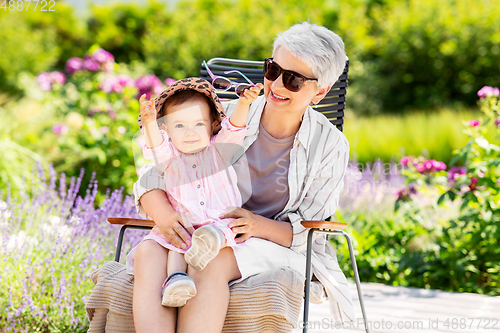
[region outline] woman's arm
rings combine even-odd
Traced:
[[[191,235],[194,230],[189,217],[174,210],[169,201],[166,193],[162,190],[156,189],[143,194],[139,200],[144,210],[153,220],[160,231],[175,247],[182,248],[187,248],[191,243]]]
[[[173,244],[181,249],[183,240],[188,245],[191,239],[190,234],[194,231],[191,226],[189,217],[181,214],[173,209],[166,194],[166,185],[163,176],[163,171],[151,164],[146,164],[141,168],[139,178],[134,184],[133,190],[135,199],[135,204],[138,214],[143,217],[151,217],[164,236]]]
[[[236,208],[220,217],[222,218],[234,218],[235,220],[228,225],[235,234],[242,234],[235,239],[237,243],[241,243],[251,237],[255,237],[268,240],[285,247],[290,247],[292,243],[292,225],[288,222],[278,221],[261,216],[242,208]]]

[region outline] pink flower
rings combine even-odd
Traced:
[[[479,90],[477,94],[478,96],[478,97],[482,98],[492,96],[498,96],[500,93],[500,92],[499,88],[494,88],[490,86],[485,86]]]
[[[448,181],[453,182],[455,182],[461,175],[465,175],[467,170],[466,167],[458,166],[454,167],[451,167],[448,172]]]
[[[36,80],[43,91],[50,91],[52,88],[52,84],[54,83],[63,84],[66,82],[66,78],[64,74],[60,72],[55,71],[53,72],[42,72],[37,75]]]
[[[441,161],[438,161],[432,160],[433,168],[435,171],[446,170],[447,167],[445,163]]]
[[[472,127],[476,127],[479,126],[479,121],[477,120],[469,120],[468,125]]]
[[[60,136],[68,132],[68,126],[62,123],[55,123],[52,128],[52,132],[57,135]]]
[[[86,56],[84,60],[84,67],[86,70],[93,71],[99,71],[100,67],[100,65],[98,62],[87,56]]]
[[[424,173],[426,170],[423,164],[422,163],[418,163],[420,164],[415,165],[417,172],[422,173]]]
[[[164,81],[167,86],[169,86],[176,82],[176,80],[172,78],[168,78]]]
[[[104,81],[99,84],[99,89],[108,94],[114,92],[119,93],[123,92],[123,88],[126,86],[134,86],[134,80],[129,77],[125,75],[121,75],[117,76],[107,77]]]
[[[106,126],[104,126],[100,128],[100,130],[103,134],[107,134],[109,132],[109,128]]]
[[[64,84],[66,81],[66,77],[63,73],[56,71],[54,71],[50,73],[51,82],[53,83]]]
[[[401,158],[400,162],[401,164],[407,166],[410,161],[410,157],[408,156],[403,156],[405,157]]]
[[[36,80],[38,83],[42,91],[47,91],[51,90],[52,86],[51,78],[50,77],[50,73],[44,72],[42,72],[37,75]]]
[[[65,70],[67,74],[71,75],[76,71],[84,69],[84,60],[80,58],[76,57],[72,57],[67,61],[65,66]]]
[[[109,52],[101,48],[97,50],[90,55],[91,59],[101,64],[108,62],[114,62],[114,56]]]
[[[498,118],[494,121],[494,122],[497,127],[500,127],[500,117]]]
[[[163,89],[163,84],[159,78],[152,74],[148,74],[141,77],[136,80],[135,84],[139,91],[137,97],[138,100],[142,94],[146,94],[146,99],[150,99],[153,94],[158,95]]]

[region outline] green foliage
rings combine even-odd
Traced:
[[[154,1],[150,1],[146,4],[117,3],[112,5],[91,5],[90,16],[87,22],[88,30],[87,38],[112,53],[117,61],[127,63],[134,61],[145,61],[145,55],[144,38],[149,28],[160,24],[168,25],[170,21],[168,7],[163,3]]]
[[[148,66],[153,69],[155,73],[161,77],[171,76],[177,79],[198,75],[200,65],[203,59],[207,60],[213,57],[221,57],[245,59],[263,59],[271,55],[272,49],[272,43],[277,33],[285,30],[293,24],[306,20],[318,22],[321,11],[321,2],[317,0],[306,2],[295,0],[271,2],[263,0],[197,0],[193,1],[180,1],[170,19],[158,21],[151,24],[144,40],[144,50]]]
[[[500,14],[500,2],[496,0],[446,0],[442,1],[422,0],[384,1],[382,5],[363,1],[342,1],[338,27],[330,26],[343,37],[352,63],[351,78],[350,106],[359,111],[370,113],[389,111],[398,111],[408,108],[430,108],[457,101],[471,105],[475,102],[471,92],[476,91],[484,85],[494,85],[496,79],[500,74],[500,26],[497,21]]]
[[[436,242],[440,249],[433,255],[428,256],[428,261],[432,266],[449,272],[448,276],[439,278],[437,284],[445,289],[498,295],[500,291],[498,273],[500,265],[500,250],[496,244],[500,233],[500,145],[500,117],[499,100],[497,96],[481,97],[480,106],[487,118],[483,121],[473,120],[463,124],[467,127],[464,132],[470,138],[465,146],[455,151],[452,163],[460,161],[465,165],[460,168],[454,167],[447,173],[443,171],[435,173],[425,168],[415,159],[410,159],[406,171],[407,183],[419,190],[431,186],[439,191],[434,205],[449,205],[455,203],[460,204],[459,215],[442,223],[436,231]],[[411,200],[411,196],[402,196],[396,206],[409,219],[420,214],[416,207],[415,199]],[[494,143],[490,143],[485,137],[487,130],[485,126],[490,122],[496,122],[496,135]]]

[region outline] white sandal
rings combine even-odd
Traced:
[[[223,232],[212,225],[205,225],[195,230],[192,236],[192,245],[186,252],[184,256],[186,262],[196,270],[203,270],[209,262],[215,258],[219,252],[224,242]]]
[[[197,292],[196,287],[192,278],[188,276],[185,272],[180,271],[176,271],[169,275],[165,281],[162,286],[162,305],[168,307],[181,307],[185,305],[188,300],[195,296]]]

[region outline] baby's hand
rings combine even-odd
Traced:
[[[245,90],[243,94],[244,96],[240,97],[239,102],[248,105],[252,102],[258,97],[259,93],[263,87],[263,83],[257,83],[256,85],[249,88]]]
[[[146,101],[146,96],[144,93],[140,98],[139,103],[140,101],[140,113],[141,117],[145,124],[148,124],[152,122],[156,121],[157,114],[154,101],[154,98],[152,98],[148,101]]]

